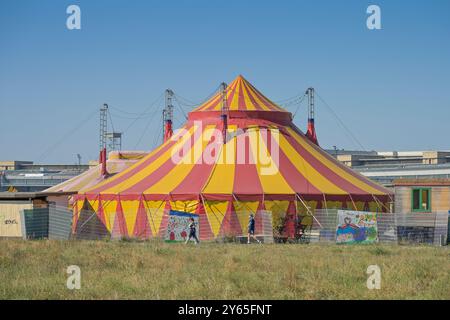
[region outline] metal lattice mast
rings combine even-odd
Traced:
[[[222,134],[223,142],[225,145],[226,141],[227,133],[228,113],[227,92],[227,85],[224,81],[221,85],[222,101],[221,113],[222,123]]]
[[[172,135],[173,131],[172,127],[173,119],[173,111],[174,107],[172,101],[174,93],[171,89],[166,89],[165,94],[165,107],[163,111],[163,141],[169,140]]]
[[[99,150],[102,151],[106,146],[107,125],[107,119],[108,105],[105,103],[100,109],[100,119],[99,146]]]
[[[314,118],[315,112],[314,107],[315,109],[314,92],[314,88],[311,87],[307,89],[305,93],[308,97],[308,123],[306,135],[309,139],[312,142],[317,145],[318,145],[318,141],[315,129],[315,122]]]
[[[308,120],[314,120],[314,88],[311,87],[307,89],[306,93],[308,96]]]

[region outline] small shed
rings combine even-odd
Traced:
[[[395,206],[395,212],[400,213],[420,213],[443,212],[450,213],[450,178],[428,179],[400,179],[394,180]]]
[[[450,241],[450,179],[446,178],[424,178],[420,179],[402,179],[394,180],[395,206],[395,212],[399,240],[414,238],[414,242],[437,243],[442,244]]]

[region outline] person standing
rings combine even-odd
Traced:
[[[254,216],[252,213],[249,216],[248,229],[248,239],[247,244],[250,244],[250,239],[251,237],[259,243],[261,243],[262,242],[258,240],[255,235],[255,221]]]
[[[185,243],[186,244],[193,238],[196,244],[199,244],[199,241],[196,234],[196,225],[194,220],[195,219],[191,217],[190,219],[189,228],[189,235]]]

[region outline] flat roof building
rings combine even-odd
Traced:
[[[387,151],[382,152],[376,151],[329,150],[326,151],[344,164],[352,168],[367,177],[385,186],[392,187],[394,179],[419,179],[423,178],[428,179],[435,179],[450,178],[450,151]]]

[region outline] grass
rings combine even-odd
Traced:
[[[1,240],[0,245],[0,299],[7,299],[450,299],[450,252],[447,247],[419,246],[415,247],[372,245],[359,246],[313,245],[246,245],[203,243],[199,246],[178,244],[169,244],[157,241],[148,242],[68,241],[41,241]],[[367,290],[367,266],[376,264],[382,269],[381,290]],[[66,286],[67,275],[66,268],[70,265],[78,265],[81,269],[81,290],[68,290]]]

